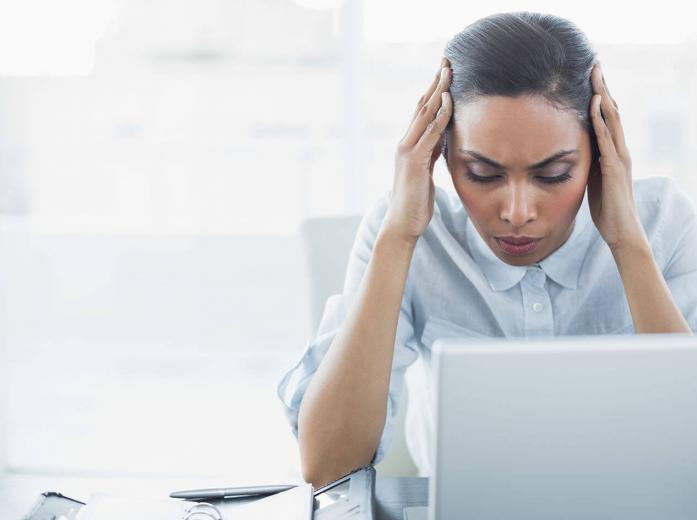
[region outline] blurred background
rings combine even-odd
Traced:
[[[392,184],[394,148],[410,121],[414,105],[436,71],[447,39],[476,19],[498,11],[533,10],[569,17],[586,33],[598,51],[609,86],[620,107],[635,176],[669,175],[697,201],[697,27],[685,3],[667,0],[658,5],[626,2],[311,0],[0,0],[0,342],[2,349],[0,444],[2,465],[8,473],[116,476],[219,476],[227,482],[278,481],[299,476],[297,447],[274,391],[280,378],[298,359],[314,332],[317,310],[312,305],[300,228],[308,218],[363,214]],[[451,190],[443,164],[437,163],[437,184]]]

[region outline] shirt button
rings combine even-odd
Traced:
[[[543,310],[543,306],[541,303],[537,302],[532,305],[532,308],[535,312],[539,312]]]

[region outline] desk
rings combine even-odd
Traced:
[[[112,478],[86,478],[50,476],[8,475],[0,478],[0,502],[3,506],[0,515],[3,520],[20,520],[31,508],[40,494],[45,491],[58,491],[69,497],[85,501],[93,491],[106,491],[121,494],[148,494],[166,496],[173,490],[191,488],[191,480],[178,479]],[[428,478],[378,478],[376,484],[377,509],[377,520],[403,520],[402,508],[406,506],[426,505],[428,494]],[[198,481],[196,486],[207,487],[214,487],[220,484],[219,478],[214,481]]]

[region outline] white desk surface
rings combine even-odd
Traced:
[[[69,497],[84,501],[94,492],[165,497],[174,490],[199,488],[217,487],[221,485],[220,478],[210,479],[160,478],[126,478],[46,476],[11,474],[0,477],[0,499],[3,520],[20,520],[27,514],[42,492],[55,491]],[[377,499],[377,520],[402,520],[402,510],[404,506],[425,505],[427,501],[427,478],[378,478],[376,489]]]

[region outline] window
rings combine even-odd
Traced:
[[[435,70],[446,40],[473,20],[493,12],[519,9],[512,2],[397,2],[281,0],[31,0],[1,4],[0,19],[0,306],[8,363],[5,392],[7,465],[18,472],[63,471],[150,475],[243,474],[251,480],[284,479],[298,472],[296,445],[273,391],[282,373],[297,359],[311,334],[303,258],[297,227],[304,217],[363,212],[392,185],[394,148],[407,127],[413,107]],[[682,4],[631,5],[632,23],[624,23],[628,5],[602,3],[602,17],[592,5],[542,2],[534,8],[572,18],[597,47],[621,110],[636,176],[672,174],[695,196],[697,184],[690,173],[697,149],[689,147],[697,127],[697,30]],[[450,190],[448,174],[439,162],[435,182]],[[261,443],[266,451],[263,460],[252,447]]]

